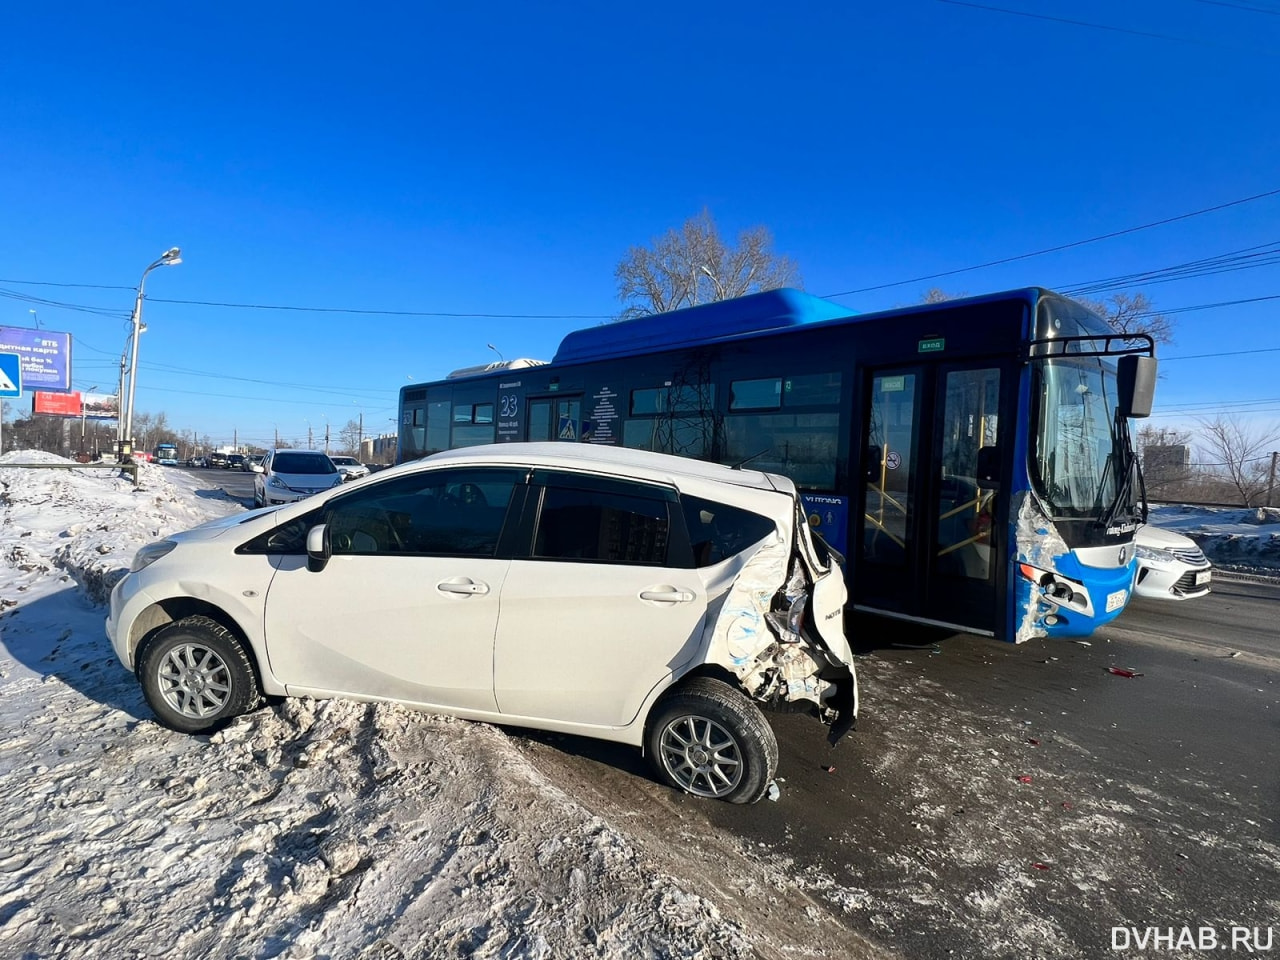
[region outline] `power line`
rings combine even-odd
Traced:
[[[1198,2],[1208,5],[1225,7],[1243,10],[1276,16],[1280,16],[1280,11],[1260,8],[1246,5],[1238,3],[1226,2],[1226,0],[1195,0]]]
[[[831,299],[932,280],[1028,259],[1111,239],[1223,210],[1232,207],[1279,195],[1280,187],[1266,192],[1148,223],[1019,255],[1002,258],[978,264],[895,282],[881,284],[824,295],[823,299]]]
[[[608,320],[615,319],[613,315],[526,314],[470,313],[433,311],[385,310],[330,307],[318,307],[291,305],[281,305],[147,298],[148,302],[195,306],[205,306],[242,309],[288,311],[379,316],[482,319],[537,319]]]
[[[112,285],[77,283],[58,282],[5,279],[0,278],[0,283],[71,288],[99,289],[136,291],[136,287],[117,285]]]

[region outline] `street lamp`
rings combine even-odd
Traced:
[[[82,422],[80,452],[85,453],[85,432],[86,410],[86,395],[94,392],[100,388],[96,384],[87,391],[81,394]]]
[[[132,423],[134,411],[134,403],[139,335],[142,329],[141,319],[145,280],[150,271],[160,266],[173,266],[181,263],[180,249],[175,246],[166,251],[143,271],[138,288],[132,318],[132,340],[127,401],[123,434],[120,439],[132,443]],[[123,446],[120,455],[123,460]]]

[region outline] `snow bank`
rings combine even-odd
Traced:
[[[1151,508],[1149,518],[1151,523],[1180,533],[1193,539],[1213,563],[1226,569],[1268,575],[1280,575],[1280,508],[1224,508],[1162,505]]]

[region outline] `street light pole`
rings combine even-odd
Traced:
[[[85,394],[81,393],[82,423],[80,453],[85,453],[85,431],[86,411]],[[99,386],[95,385],[86,392],[91,393],[97,390]]]
[[[129,370],[128,394],[123,433],[121,438],[122,446],[119,457],[123,459],[123,443],[127,441],[132,444],[132,424],[134,412],[134,403],[139,337],[142,327],[141,319],[145,280],[150,271],[160,266],[176,265],[181,263],[179,247],[172,247],[164,253],[144,270],[138,288],[131,322],[132,326],[131,360]]]

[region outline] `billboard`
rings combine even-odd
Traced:
[[[114,395],[91,393],[82,394],[82,416],[91,420],[117,420],[119,416],[119,404],[118,397]]]
[[[71,393],[71,335],[47,330],[0,326],[0,353],[15,353],[20,356],[23,390],[37,390],[54,393]]]
[[[115,395],[69,393],[56,393],[44,391],[33,391],[32,415],[95,420],[118,420],[118,403]]]

